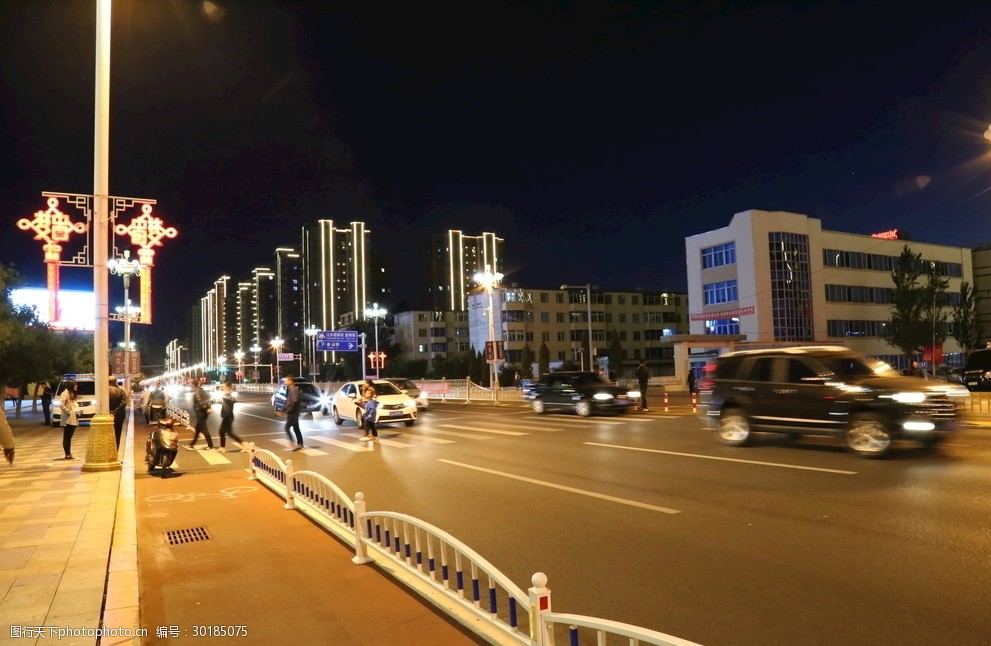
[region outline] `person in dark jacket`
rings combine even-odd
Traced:
[[[194,435],[192,441],[184,447],[190,450],[195,450],[195,444],[201,434],[204,436],[207,442],[207,450],[212,450],[214,447],[211,434],[209,432],[207,422],[208,415],[211,409],[211,400],[209,395],[202,386],[199,380],[193,380],[192,384],[194,388],[193,397],[193,411],[195,419]]]
[[[636,374],[641,397],[639,411],[648,411],[647,402],[647,391],[649,384],[650,373],[645,360],[640,360],[639,364],[636,370]]]
[[[48,381],[43,381],[40,386],[41,388],[41,404],[43,409],[44,423],[47,427],[51,425],[51,406],[53,399],[53,395],[51,386]]]
[[[293,441],[293,431],[295,434],[295,445],[289,448],[293,451],[303,450],[304,446],[299,421],[300,410],[302,406],[299,388],[295,384],[295,378],[289,374],[285,380],[287,389],[284,410],[286,416],[285,429],[288,436],[291,442]]]
[[[219,428],[220,444],[219,452],[226,452],[226,439],[228,435],[232,438],[232,442],[240,449],[244,449],[244,443],[242,439],[234,433],[233,428],[235,399],[232,384],[226,381],[221,387],[221,408],[220,412],[221,418],[221,423]]]
[[[108,389],[109,409],[113,417],[114,430],[116,445],[119,451],[123,425],[127,414],[127,394],[125,390],[118,385],[115,377],[111,376],[108,380]]]

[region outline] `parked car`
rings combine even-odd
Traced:
[[[71,380],[76,382],[77,401],[80,407],[77,417],[80,423],[87,422],[96,414],[96,393],[95,374],[67,374],[62,377],[55,389],[50,409],[51,425],[56,426],[61,426],[61,403],[60,398],[65,389],[67,381]]]
[[[887,453],[897,438],[913,439],[927,446],[934,446],[958,427],[966,389],[948,382],[903,376],[887,364],[840,346],[805,346],[801,347],[733,352],[718,357],[706,418],[719,440],[728,445],[741,446],[753,441],[755,432],[768,431],[800,436],[804,434],[833,436],[843,439],[850,450],[864,457],[875,458]]]
[[[295,380],[295,385],[299,388],[301,405],[301,413],[310,413],[318,411],[326,415],[329,409],[329,399],[314,383],[303,380]],[[283,380],[272,396],[272,406],[276,412],[284,411],[288,387]]]
[[[419,386],[410,379],[398,377],[388,377],[384,379],[395,385],[405,394],[414,399],[418,409],[423,410],[429,406],[429,402],[426,396],[423,395]]]
[[[991,349],[982,349],[974,352],[968,356],[962,372],[962,383],[971,391],[991,390]]]
[[[563,410],[571,410],[580,416],[588,416],[594,413],[622,413],[628,410],[640,395],[606,381],[597,372],[573,371],[559,371],[545,374],[525,391],[525,397],[530,400],[532,409],[535,413],[542,414],[554,409]]]
[[[376,418],[376,424],[404,422],[407,427],[413,426],[417,418],[417,408],[415,400],[401,391],[398,387],[388,381],[379,379],[373,381],[378,403]],[[333,396],[331,402],[331,413],[336,424],[341,425],[346,420],[352,420],[359,425],[363,410],[357,405],[361,400],[360,394],[363,381],[352,381],[344,384]]]

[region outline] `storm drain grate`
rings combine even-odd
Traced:
[[[195,527],[195,528],[176,530],[171,530],[166,532],[166,536],[169,544],[174,545],[209,540],[212,538],[205,527]]]

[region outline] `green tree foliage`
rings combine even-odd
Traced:
[[[623,362],[625,358],[625,354],[619,339],[619,334],[615,331],[611,331],[609,337],[608,355],[609,359],[610,369],[618,374],[622,372]]]
[[[927,292],[925,286],[919,284],[918,280],[924,271],[920,254],[914,254],[906,244],[891,275],[894,286],[892,317],[887,330],[886,340],[889,345],[900,349],[907,358],[918,352],[931,336],[931,328],[923,318],[925,309]]]
[[[947,334],[947,322],[950,315],[945,308],[946,298],[945,293],[949,285],[949,281],[939,275],[936,263],[927,263],[926,272],[926,279],[921,296],[923,300],[923,315],[929,329],[929,337],[925,343],[927,345],[934,343],[940,344],[945,341]]]
[[[959,345],[965,352],[980,346],[983,336],[983,331],[978,321],[976,309],[976,293],[968,282],[962,282],[960,292],[960,303],[954,308],[952,317],[953,327],[953,335]]]
[[[519,369],[524,379],[533,377],[533,369],[532,367],[535,360],[535,355],[529,344],[525,344],[522,349]]]

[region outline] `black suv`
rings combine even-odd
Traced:
[[[580,416],[590,416],[593,412],[602,413],[620,413],[625,411],[634,403],[627,390],[605,381],[595,372],[562,371],[545,374],[525,391],[526,398],[532,401],[532,410],[540,415],[553,408],[573,411]]]
[[[311,382],[296,379],[295,384],[299,389],[301,406],[300,413],[319,411],[324,414],[328,413],[329,407],[328,403],[329,399],[318,387]],[[284,410],[287,393],[288,389],[284,380],[275,391],[272,397],[272,404],[275,411],[280,412]]]
[[[756,431],[835,436],[842,438],[851,450],[864,457],[880,457],[889,450],[894,440],[900,438],[914,439],[928,446],[935,445],[957,427],[966,390],[958,385],[903,376],[885,363],[839,346],[806,346],[802,347],[732,352],[718,358],[706,418],[722,442],[734,446],[747,445]]]
[[[968,356],[967,360],[962,372],[962,382],[970,391],[987,390],[991,390],[991,349],[982,349],[974,352]]]

